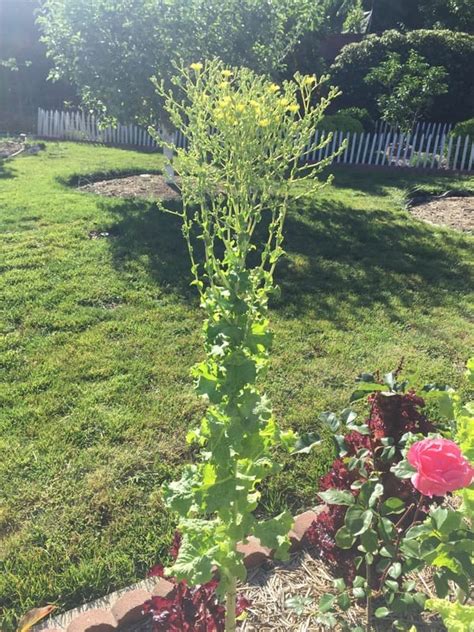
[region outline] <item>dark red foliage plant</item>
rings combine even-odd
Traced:
[[[185,581],[177,582],[174,578],[166,577],[167,580],[174,584],[174,588],[167,597],[156,596],[144,603],[143,613],[151,615],[153,623],[153,632],[225,632],[225,608],[217,598],[216,589],[219,581],[215,579],[200,586],[188,586]],[[242,595],[237,602],[236,613],[238,617],[251,605]],[[180,534],[176,531],[170,553],[176,559],[181,541]],[[164,577],[164,571],[162,565],[157,565],[151,568],[147,576]]]
[[[369,418],[360,427],[351,423],[356,415],[349,410],[344,411],[343,419],[350,430],[347,434],[336,436],[340,456],[334,460],[331,470],[319,480],[319,488],[321,492],[332,489],[350,490],[355,497],[359,494],[357,486],[367,480],[371,472],[377,471],[384,490],[384,498],[397,497],[403,500],[407,507],[417,505],[419,495],[408,479],[400,479],[389,470],[402,459],[401,447],[405,433],[426,435],[436,429],[421,411],[425,405],[424,400],[412,391],[403,392],[404,384],[399,390],[391,373],[392,378],[389,387],[382,391],[382,387],[372,379],[361,380],[359,390],[353,396],[352,400],[365,396],[370,387],[378,389],[367,398],[370,408]],[[355,558],[361,554],[355,549],[342,549],[336,545],[335,537],[338,530],[343,526],[347,506],[331,504],[319,514],[306,533],[305,538],[314,548],[317,554],[329,564],[337,575],[343,577],[350,585],[356,574]],[[340,423],[332,413],[321,416],[335,432]],[[410,525],[412,516],[406,514],[406,526]],[[404,525],[400,523],[396,528],[403,529]]]

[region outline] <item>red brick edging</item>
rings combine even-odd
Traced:
[[[40,628],[44,632],[113,632],[126,625],[138,623],[145,618],[142,612],[143,603],[153,596],[168,596],[175,586],[165,578],[156,578],[156,584],[150,588],[137,587],[131,588],[110,602],[110,608],[92,608],[78,613],[64,628],[53,622],[50,623],[57,627],[44,627],[44,623]],[[244,543],[239,543],[238,549],[244,556],[244,564],[249,569],[254,569],[272,558],[273,551],[266,547],[262,546],[259,539],[252,536]],[[304,535],[310,525],[316,519],[321,507],[295,516],[294,523],[289,535],[292,551],[298,550],[301,546]]]

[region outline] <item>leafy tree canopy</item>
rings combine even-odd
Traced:
[[[370,27],[371,32],[380,32],[390,29],[414,30],[419,29],[449,29],[471,33],[474,32],[474,0],[364,0],[363,4],[365,9],[372,11]]]
[[[426,111],[432,103],[434,96],[446,93],[448,88],[445,82],[447,75],[446,69],[441,66],[430,66],[420,54],[413,50],[409,54],[407,60],[403,62],[400,54],[393,52],[389,53],[384,61],[378,66],[374,67],[364,80],[370,84],[377,84],[383,88],[377,100],[381,117],[393,127],[399,127],[405,131],[409,131],[415,123]]]
[[[339,107],[355,107],[366,108],[372,116],[376,116],[378,112],[377,100],[384,91],[379,84],[368,85],[364,80],[368,73],[387,59],[388,53],[398,53],[404,61],[408,59],[410,51],[414,51],[423,57],[430,66],[443,66],[449,72],[446,81],[449,90],[434,97],[431,107],[426,111],[426,115],[430,120],[455,122],[471,117],[474,105],[474,83],[471,69],[474,56],[474,36],[447,30],[419,30],[402,33],[391,29],[380,36],[371,34],[360,42],[347,45],[336,58],[330,70],[332,82],[343,90],[343,94],[338,100]]]
[[[181,58],[186,64],[206,58],[219,57],[227,64],[246,66],[258,72],[272,74],[281,69],[288,54],[296,44],[302,32],[317,22],[322,8],[310,0],[45,0],[40,21],[49,55],[54,62],[53,79],[65,78],[78,87],[83,102],[103,115],[129,120],[133,118],[144,121],[153,120],[160,108],[160,103],[150,79],[154,75],[168,83],[174,71],[172,61]]]

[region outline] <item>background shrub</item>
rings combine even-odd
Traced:
[[[387,56],[391,52],[399,53],[404,60],[408,57],[409,51],[413,50],[423,56],[431,66],[444,66],[448,72],[448,93],[435,97],[427,115],[428,119],[439,121],[458,121],[466,119],[471,116],[474,109],[474,76],[471,71],[474,58],[474,36],[445,30],[422,30],[412,31],[405,34],[390,29],[381,36],[371,35],[361,42],[347,45],[338,56],[331,67],[331,83],[343,87],[343,94],[338,100],[338,104],[343,107],[357,107],[366,108],[372,116],[376,117],[378,90],[374,87],[368,87],[364,81],[365,77],[373,67],[379,65]]]
[[[458,169],[462,167],[462,159],[466,142],[467,144],[467,148],[466,152],[468,159],[469,159],[474,141],[474,117],[456,124],[450,133],[450,135],[453,139],[453,147],[456,146],[458,137],[461,137],[461,148],[459,152],[458,157],[453,167]],[[469,141],[465,141],[465,136],[469,136]],[[447,146],[445,149],[445,155],[447,155]]]
[[[466,135],[470,136],[471,140],[474,140],[474,118],[470,118],[470,119],[457,123],[450,134],[456,137],[461,136],[465,137]]]
[[[374,129],[375,121],[371,116],[366,108],[350,107],[339,110],[338,114],[343,114],[349,116],[358,121],[363,125],[364,131],[371,131]]]
[[[364,127],[358,119],[344,112],[339,112],[332,115],[328,115],[324,117],[318,126],[318,128],[327,132],[332,131],[340,131],[354,133],[360,133],[364,131]]]

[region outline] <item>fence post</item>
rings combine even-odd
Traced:
[[[361,132],[359,140],[358,148],[357,153],[355,159],[355,164],[359,164],[360,159],[361,155],[362,149],[364,142],[365,133],[363,132]]]
[[[422,133],[420,138],[418,148],[418,152],[414,146],[413,152],[414,162],[414,166],[418,166],[418,164],[420,161],[424,143],[425,135],[426,134]]]
[[[376,152],[374,165],[378,166],[379,162],[380,155],[382,150],[382,146],[385,140],[386,135],[384,132],[380,134],[379,142],[377,146],[377,150]]]
[[[367,163],[365,163],[369,165],[372,164],[372,159],[376,142],[377,136],[378,136],[377,132],[374,132],[370,150]]]
[[[363,152],[361,158],[361,164],[366,164],[365,162],[369,144],[371,135],[370,132],[366,134],[367,135]]]
[[[438,159],[436,166],[438,169],[442,168],[443,164],[444,150],[445,150],[446,142],[447,137],[445,132],[444,131],[441,137],[441,140]]]
[[[465,170],[464,167],[468,149],[470,137],[466,134],[464,144],[464,149],[462,155],[460,166],[460,168],[463,172]]]
[[[348,142],[347,143],[346,147],[342,155],[341,160],[342,164],[347,164],[349,151],[350,145],[350,133],[346,133],[344,140]]]
[[[469,171],[471,171],[473,165],[474,159],[474,141],[473,141],[471,146],[471,150],[470,157],[467,169]]]
[[[454,158],[453,163],[453,167],[451,168],[456,169],[457,167],[457,163],[459,151],[460,150],[461,136],[458,136],[457,139],[455,150]]]
[[[338,143],[338,149],[340,148],[343,142],[343,133],[344,132],[340,131],[337,133]],[[339,163],[342,161],[342,155],[341,153],[337,155],[336,162]]]
[[[389,143],[389,152],[387,158],[387,165],[391,167],[393,158],[397,144],[397,139],[399,140],[401,132],[397,131],[393,131],[393,137],[391,141],[391,143]]]
[[[349,160],[349,164],[353,164],[353,160],[354,156],[355,148],[357,144],[357,139],[358,135],[355,131],[352,135],[351,148]]]
[[[428,137],[427,142],[424,159],[423,160],[423,168],[426,168],[428,163],[430,146],[431,146],[432,135],[430,132],[430,134]]]
[[[435,135],[434,144],[432,150],[432,157],[431,161],[430,168],[433,169],[435,165],[437,155],[436,152],[439,148],[440,138],[440,134],[438,129],[438,132],[436,136]]]
[[[401,166],[400,163],[400,157],[404,142],[406,141],[406,138],[404,138],[408,135],[404,132],[402,132],[399,137],[399,139],[397,151],[395,161],[395,166],[397,167]]]

